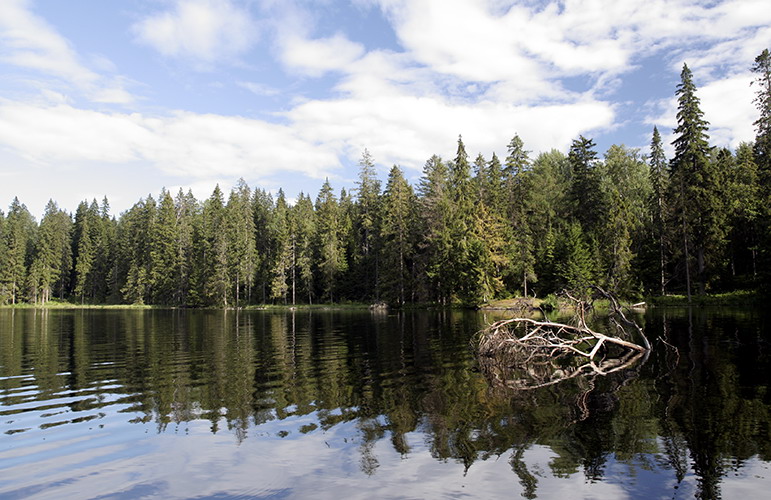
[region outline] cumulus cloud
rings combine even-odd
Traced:
[[[173,7],[169,10],[152,15],[135,24],[133,29],[139,41],[153,48],[165,56],[187,58],[199,61],[206,65],[211,65],[222,58],[231,59],[251,48],[258,38],[258,27],[246,9],[236,5],[229,0],[176,0]]]
[[[282,62],[289,68],[313,76],[320,76],[329,71],[341,71],[350,67],[364,52],[364,47],[360,44],[348,40],[344,35],[339,33],[327,38],[309,39],[297,36],[287,36],[282,43]]]

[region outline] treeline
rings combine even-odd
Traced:
[[[242,179],[227,196],[217,187],[208,199],[198,200],[189,192],[151,194],[115,219],[106,200],[80,203],[73,216],[50,201],[39,224],[16,198],[5,216],[0,211],[0,303],[44,303],[54,298],[90,303],[115,303],[226,307],[270,303],[360,302],[470,304],[513,295],[546,295],[564,287],[579,288],[596,282],[627,298],[646,294],[695,293],[757,287],[771,277],[771,57],[766,49],[755,59],[757,120],[755,142],[741,144],[735,151],[711,146],[690,70],[684,65],[677,91],[678,107],[673,159],[666,159],[659,131],[654,127],[649,156],[623,146],[612,145],[601,160],[592,140],[582,136],[574,140],[567,155],[555,150],[532,156],[518,135],[508,143],[506,158],[477,156],[471,160],[460,137],[452,160],[431,156],[416,187],[409,184],[398,166],[391,168],[384,187],[377,177],[373,158],[364,150],[355,190],[336,193],[328,180],[314,199],[303,193],[291,204],[280,189],[275,199],[263,189],[251,190]]]

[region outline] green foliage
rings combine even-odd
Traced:
[[[275,200],[265,189],[250,189],[242,178],[226,197],[218,186],[206,201],[180,190],[174,199],[164,188],[156,200],[150,195],[116,218],[110,215],[108,200],[79,203],[73,218],[50,201],[39,226],[18,199],[12,203],[7,216],[0,213],[0,303],[45,303],[55,298],[95,304],[107,303],[152,304],[180,307],[241,307],[266,303],[373,302],[384,300],[397,307],[412,304],[472,305],[508,296],[544,296],[566,287],[581,288],[597,282],[628,298],[642,293],[691,292],[691,283],[698,282],[700,292],[763,286],[771,275],[771,173],[768,146],[771,142],[771,63],[766,49],[755,61],[758,111],[756,142],[742,144],[735,150],[711,148],[691,72],[685,64],[676,91],[678,106],[673,158],[667,163],[659,130],[654,127],[647,163],[638,150],[613,144],[600,162],[594,141],[581,135],[573,141],[567,154],[553,149],[532,158],[518,134],[508,143],[506,159],[478,154],[472,164],[460,136],[452,162],[435,155],[428,159],[414,191],[399,166],[391,168],[383,193],[374,160],[366,148],[362,154],[355,189],[336,197],[327,179],[314,200],[302,192],[293,204],[280,189]]]

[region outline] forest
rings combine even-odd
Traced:
[[[84,304],[147,304],[180,307],[239,307],[256,304],[383,303],[398,307],[410,304],[475,305],[498,298],[547,295],[568,287],[576,291],[596,283],[626,298],[674,294],[694,295],[742,289],[762,290],[771,277],[771,56],[766,48],[753,62],[755,104],[759,112],[754,141],[741,144],[734,151],[709,145],[709,124],[704,116],[690,69],[684,64],[675,93],[678,104],[673,157],[667,159],[659,130],[653,127],[649,153],[614,144],[601,157],[593,140],[583,136],[574,139],[567,155],[555,149],[533,155],[517,134],[508,142],[506,158],[470,157],[460,136],[454,158],[429,157],[416,187],[409,184],[399,166],[391,168],[384,186],[378,178],[374,160],[366,149],[361,156],[356,187],[336,192],[327,179],[314,199],[303,192],[291,203],[280,189],[275,197],[262,189],[252,189],[242,180],[226,195],[218,186],[206,200],[197,200],[190,191],[146,196],[115,218],[106,199],[81,202],[73,215],[50,200],[39,224],[20,200],[14,199],[6,214],[0,212],[0,304],[43,303],[55,300]]]

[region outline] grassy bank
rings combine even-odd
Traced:
[[[726,293],[699,295],[692,295],[690,305],[701,306],[755,306],[760,304],[763,297],[756,291],[741,290]],[[687,296],[683,295],[666,295],[649,298],[647,302],[657,307],[680,306],[689,306]]]

